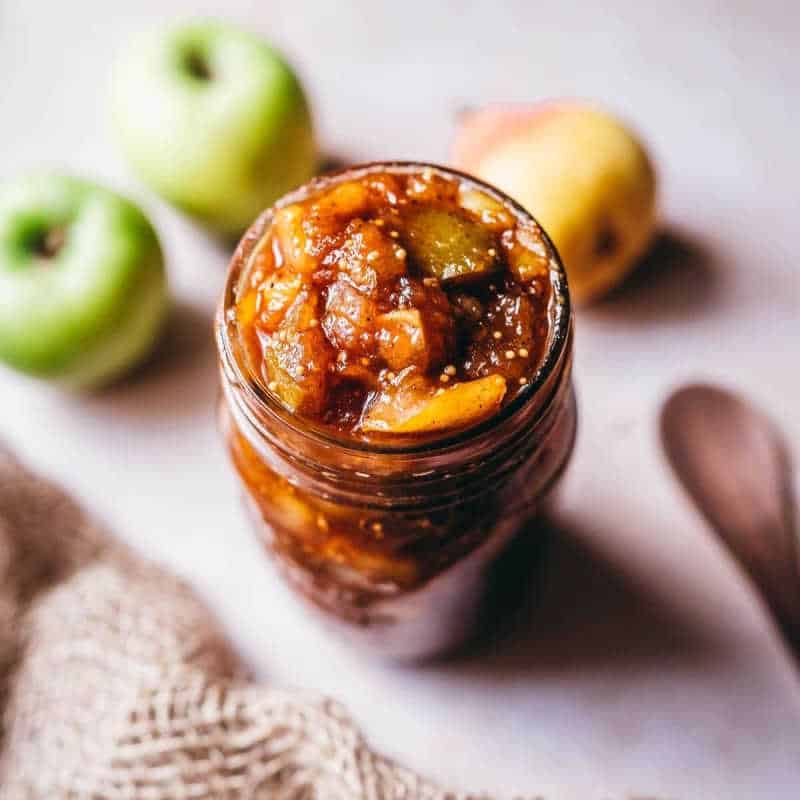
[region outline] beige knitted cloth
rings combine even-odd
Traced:
[[[4,718],[0,734],[0,799],[182,800],[212,798],[437,799],[456,797],[371,751],[358,730],[338,705],[316,696],[250,684],[209,613],[186,586],[163,571],[137,558],[103,532],[59,489],[22,468],[7,451],[0,449],[0,705]]]

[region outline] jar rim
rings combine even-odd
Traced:
[[[564,366],[572,325],[572,309],[566,274],[558,251],[542,226],[522,205],[493,186],[473,176],[450,167],[429,162],[393,160],[358,164],[316,177],[281,198],[258,217],[242,237],[231,259],[215,323],[216,340],[224,375],[242,391],[247,404],[289,426],[295,434],[313,440],[315,444],[344,450],[356,455],[414,456],[441,453],[471,444],[503,425],[530,405]],[[241,349],[234,340],[235,325],[228,312],[235,307],[237,287],[242,274],[265,234],[276,210],[311,197],[345,180],[357,179],[374,172],[413,173],[428,169],[451,179],[455,178],[499,201],[521,219],[534,222],[551,251],[550,281],[552,289],[549,310],[551,315],[546,352],[533,377],[506,406],[480,423],[437,436],[411,442],[386,440],[373,441],[354,439],[297,416],[283,406],[247,369]],[[538,411],[546,410],[546,400]]]

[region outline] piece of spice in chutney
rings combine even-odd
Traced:
[[[360,440],[427,435],[467,428],[489,418],[526,388],[537,372],[546,351],[550,322],[552,247],[536,225],[464,178],[427,169],[417,172],[370,172],[277,210],[268,229],[251,258],[237,292],[236,319],[253,376],[293,414]]]

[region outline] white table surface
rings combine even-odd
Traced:
[[[138,549],[178,570],[204,593],[261,679],[323,690],[346,703],[377,747],[453,787],[571,799],[640,797],[784,800],[800,796],[800,694],[797,671],[746,583],[685,499],[669,473],[657,441],[657,411],[668,390],[684,379],[709,378],[743,390],[778,418],[800,453],[800,315],[799,164],[800,11],[789,2],[552,4],[401,2],[183,2],[147,0],[131,3],[1,1],[0,16],[0,176],[30,167],[55,166],[107,181],[134,196],[152,215],[162,236],[181,313],[158,360],[135,379],[93,398],[66,397],[0,370],[0,436],[12,441],[30,463],[60,480]],[[511,635],[471,658],[423,669],[391,668],[359,658],[311,623],[275,581],[249,532],[213,421],[216,369],[208,322],[229,255],[134,181],[116,151],[107,122],[106,90],[109,64],[130,32],[173,16],[223,14],[261,30],[283,48],[299,67],[315,104],[321,140],[329,152],[354,161],[389,156],[444,160],[458,108],[487,101],[576,94],[601,99],[632,119],[653,147],[661,171],[664,221],[671,238],[631,284],[602,305],[578,315],[577,370],[582,428],[560,515],[565,532],[555,545],[541,605],[523,614]]]

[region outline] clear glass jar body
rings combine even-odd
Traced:
[[[290,586],[351,638],[390,658],[407,660],[431,657],[456,648],[469,637],[482,613],[490,566],[518,532],[535,535],[536,527],[526,524],[542,507],[569,460],[575,436],[576,408],[571,382],[572,316],[564,276],[560,264],[554,276],[550,339],[544,363],[529,387],[497,416],[474,428],[429,442],[379,446],[333,437],[292,417],[247,375],[231,314],[239,279],[254,249],[269,227],[272,210],[261,216],[236,248],[217,322],[223,394],[220,410],[221,427],[260,536]],[[452,176],[449,170],[422,164],[378,164],[348,170],[303,187],[280,204],[297,200],[370,169],[436,169]],[[468,178],[479,188],[511,205],[519,216],[528,214],[492,188]]]

